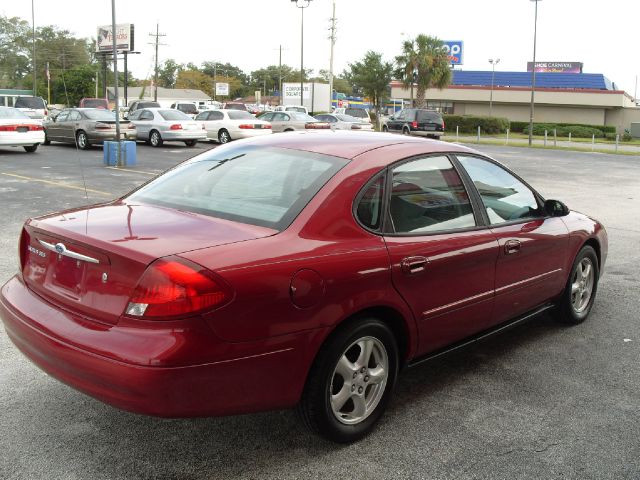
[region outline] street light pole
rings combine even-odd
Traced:
[[[304,9],[307,8],[312,0],[291,0],[292,3],[295,3],[296,7],[301,10],[301,66],[300,73],[301,77],[300,82],[300,105],[303,106],[303,100],[304,78]]]
[[[33,90],[32,95],[37,97],[36,69],[36,54],[35,31],[35,23],[34,4],[34,0],[32,0],[31,4],[32,14],[32,38],[33,60]]]
[[[532,73],[531,90],[530,113],[529,131],[528,144],[530,148],[532,146],[533,134],[534,105],[535,83],[535,78],[536,70],[535,66],[536,60],[537,27],[537,20],[538,2],[542,0],[529,0],[535,3],[534,26],[534,33],[533,56]]]
[[[497,65],[500,61],[499,57],[496,59],[489,59],[489,63],[491,63],[492,67],[491,87],[490,94],[490,111],[489,116],[492,116],[493,91],[494,85],[495,65]]]

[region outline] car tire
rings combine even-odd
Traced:
[[[329,440],[340,443],[347,443],[355,441],[365,436],[372,430],[386,408],[395,385],[399,366],[399,354],[396,340],[393,333],[385,323],[375,318],[362,318],[338,330],[327,340],[318,354],[309,373],[303,394],[298,406],[298,413],[307,427],[313,432]]]
[[[387,133],[389,131],[387,125],[383,125],[382,130],[383,132]]]
[[[404,135],[411,135],[411,132],[409,128],[405,126],[404,128],[403,126],[402,133]]]
[[[51,142],[46,133],[46,130],[45,133],[45,138],[43,144],[43,145],[47,146],[51,144]]]
[[[26,152],[31,153],[32,153],[36,151],[38,147],[38,144],[33,144],[35,145],[25,146],[23,147]]]
[[[225,144],[231,141],[231,138],[228,131],[225,129],[221,129],[218,133],[218,142],[221,144]]]
[[[149,138],[149,142],[152,147],[161,147],[163,144],[163,140],[160,134],[157,130],[152,130],[150,133]]]
[[[195,140],[188,140],[184,142],[187,147],[195,147],[197,143],[197,140],[193,139]]]
[[[285,129],[284,132],[291,132],[295,130],[292,129]]]
[[[579,252],[574,260],[566,286],[556,306],[554,313],[556,320],[562,323],[573,325],[579,324],[586,320],[592,308],[596,295],[599,276],[599,267],[597,255],[593,247],[586,245]]]
[[[76,133],[76,143],[79,149],[83,150],[87,150],[91,147],[87,134],[83,131],[81,130]]]

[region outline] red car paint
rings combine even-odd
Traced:
[[[494,228],[478,227],[467,231],[406,236],[373,233],[363,228],[353,216],[354,199],[368,181],[392,163],[421,154],[457,152],[480,155],[464,147],[384,134],[312,133],[267,136],[242,142],[246,145],[267,146],[327,154],[351,160],[327,182],[286,229],[280,231],[121,199],[110,203],[74,210],[27,221],[22,240],[24,270],[6,283],[0,293],[0,311],[8,336],[27,357],[48,373],[75,388],[122,409],[158,416],[222,415],[290,407],[298,403],[311,364],[328,336],[344,321],[368,311],[392,323],[405,363],[549,302],[562,292],[574,257],[585,242],[593,244],[603,267],[607,251],[607,234],[598,222],[573,211],[567,216],[524,221]],[[208,312],[166,321],[146,320],[123,313],[143,272],[155,259],[175,255],[210,270],[227,294],[225,302]],[[41,258],[39,239],[52,244],[61,240],[79,252],[100,259],[99,265],[78,265],[50,254]],[[425,270],[407,274],[403,261],[415,257],[428,259]],[[522,255],[504,256],[508,240],[519,239]]]

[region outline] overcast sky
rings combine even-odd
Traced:
[[[400,53],[402,39],[424,33],[448,40],[464,40],[464,70],[490,70],[488,58],[500,58],[496,71],[525,71],[533,49],[534,2],[530,0],[406,0],[400,1],[366,0],[335,0],[338,29],[333,72],[338,74],[352,62],[362,59],[367,50],[380,51],[389,62]],[[137,78],[146,78],[153,73],[153,38],[148,34],[154,32],[158,21],[163,38],[159,53],[160,62],[172,57],[179,63],[192,62],[199,65],[204,61],[230,62],[248,72],[278,62],[278,46],[283,46],[282,62],[296,68],[300,68],[300,10],[289,0],[128,0],[116,0],[116,23],[134,23],[136,31],[135,49],[143,53],[130,57],[129,68]],[[630,94],[634,94],[636,77],[640,72],[640,56],[637,52],[638,39],[637,23],[640,18],[640,0],[541,0],[538,5],[538,38],[537,61],[584,62],[584,73],[602,73]],[[54,25],[79,37],[95,37],[97,25],[111,24],[111,0],[34,0],[36,26]],[[328,29],[333,0],[313,0],[304,11],[305,41],[304,46],[305,68],[328,69],[330,48]],[[17,16],[31,22],[31,3],[27,0],[5,0],[0,7],[0,13],[10,17]]]

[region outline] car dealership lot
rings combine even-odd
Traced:
[[[337,446],[323,442],[302,429],[291,411],[223,418],[167,420],[139,416],[116,410],[48,378],[17,351],[0,328],[0,450],[0,478],[434,478],[634,478],[640,475],[640,393],[638,389],[640,330],[637,320],[638,283],[635,271],[640,255],[640,158],[482,146],[481,150],[506,163],[533,184],[545,196],[565,201],[571,208],[594,215],[604,223],[609,233],[609,256],[593,312],[585,324],[570,328],[556,326],[547,316],[458,353],[412,369],[402,375],[392,404],[378,429],[369,437],[351,446]],[[22,221],[29,216],[114,198],[188,157],[214,145],[202,144],[190,149],[180,144],[157,149],[138,144],[138,166],[124,170],[103,167],[100,147],[83,153],[64,145],[41,147],[36,154],[25,154],[23,150],[0,150],[0,203],[3,207],[0,234],[0,283],[5,281],[17,270],[17,241]]]

